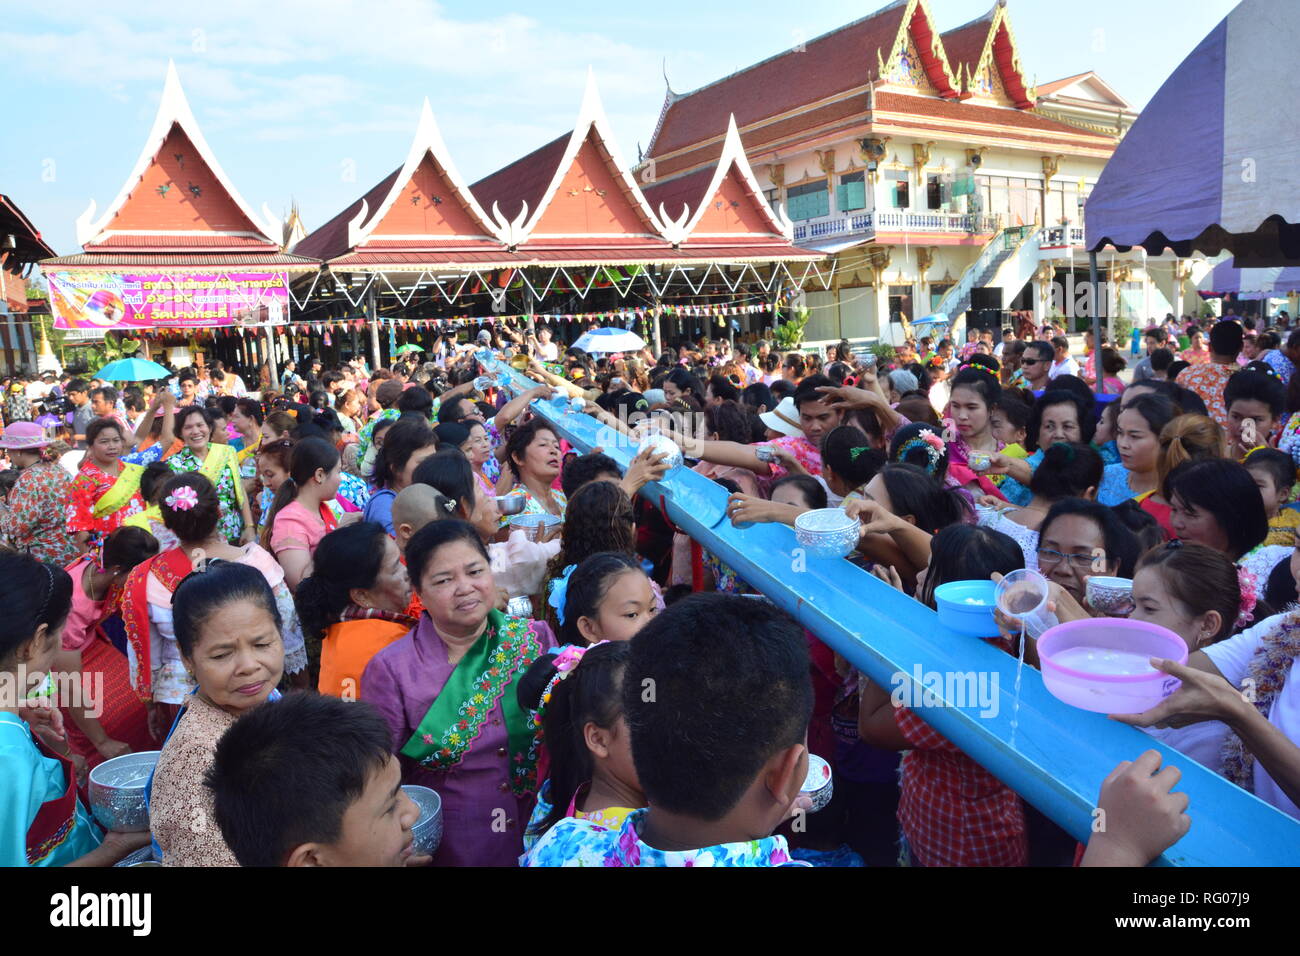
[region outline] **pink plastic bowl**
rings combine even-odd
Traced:
[[[1188,658],[1187,645],[1177,634],[1159,625],[1117,618],[1095,618],[1056,625],[1038,639],[1043,681],[1048,691],[1063,702],[1088,711],[1111,714],[1140,713],[1156,705],[1180,686],[1178,680],[1153,668],[1146,662],[1148,658],[1170,659],[1185,665]]]

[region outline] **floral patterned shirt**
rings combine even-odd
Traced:
[[[231,468],[223,467],[216,482],[216,489],[220,510],[218,526],[224,538],[236,541],[240,538],[243,528],[243,520],[239,501],[243,495],[242,486],[237,483]],[[201,470],[203,465],[188,446],[166,460],[173,473],[182,473]],[[208,451],[210,455],[230,452],[232,459],[234,455],[226,446],[210,445]]]
[[[1228,380],[1239,368],[1234,365],[1222,365],[1215,363],[1203,363],[1184,370],[1178,375],[1176,383],[1193,391],[1203,400],[1211,417],[1223,428],[1227,428],[1228,418],[1224,398],[1224,390]]]
[[[534,867],[569,866],[626,867],[739,867],[809,865],[791,858],[785,838],[779,835],[741,843],[724,844],[685,851],[664,851],[653,848],[640,840],[640,832],[647,813],[647,809],[638,809],[627,815],[619,828],[604,827],[592,821],[569,816],[556,823],[520,860],[521,866]]]
[[[29,553],[40,561],[65,567],[81,553],[66,526],[66,511],[73,478],[56,462],[42,460],[23,470],[7,498],[7,507],[0,508],[0,531],[15,549]]]
[[[68,530],[73,533],[84,531],[92,532],[96,535],[108,535],[120,527],[125,519],[144,510],[144,503],[138,491],[118,510],[102,517],[95,517],[94,510],[96,502],[113,487],[116,477],[107,474],[87,456],[71,486],[66,511]]]

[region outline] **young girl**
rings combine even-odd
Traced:
[[[262,546],[273,553],[284,571],[286,584],[292,592],[307,572],[316,546],[324,536],[338,526],[338,521],[327,505],[337,493],[341,468],[337,450],[324,438],[310,437],[297,442],[292,451],[289,477],[283,481],[275,495],[260,541]]]
[[[1273,444],[1274,436],[1284,412],[1286,400],[1286,389],[1274,371],[1266,366],[1256,364],[1232,375],[1224,388],[1224,403],[1227,413],[1228,456],[1241,460],[1254,448]]]
[[[630,647],[625,641],[607,641],[588,647],[569,645],[532,663],[517,687],[520,705],[534,712],[534,721],[544,739],[550,759],[548,780],[542,786],[524,838],[525,852],[559,820],[574,816],[613,829],[620,828],[629,813],[646,805],[631,755],[629,731],[622,710],[621,683]]]
[[[780,482],[772,486],[769,500],[750,495],[733,494],[728,505],[728,513],[736,524],[759,521],[792,524],[799,515],[816,507],[838,506],[845,500],[863,498],[865,487],[887,462],[884,454],[871,447],[867,434],[857,427],[845,425],[836,427],[826,434],[822,446],[823,473],[820,479],[809,476],[792,456],[782,460],[791,473],[785,477],[804,477],[817,486],[821,494],[813,494],[810,488],[786,486],[789,490],[778,496],[777,489]],[[821,501],[816,505],[804,503],[808,501]]]
[[[1024,446],[1031,409],[1028,404],[1016,397],[1013,389],[1004,389],[990,416],[990,427],[995,438],[1004,445],[1002,453],[1011,457],[1025,457],[1028,453]]]
[[[1223,431],[1213,419],[1203,415],[1185,414],[1176,417],[1166,424],[1159,434],[1159,448],[1156,471],[1157,484],[1155,489],[1136,496],[1139,506],[1156,520],[1167,539],[1176,537],[1172,527],[1170,505],[1163,493],[1164,483],[1169,474],[1186,461],[1220,458],[1223,448]]]
[[[969,364],[962,367],[953,379],[948,413],[954,430],[946,435],[949,451],[949,472],[961,485],[969,487],[972,493],[998,494],[996,484],[989,478],[971,468],[970,460],[972,452],[998,453],[1004,446],[993,433],[991,425],[991,413],[1001,398],[1001,389],[996,372],[983,364]]]
[[[1098,491],[1097,500],[1104,505],[1116,505],[1123,501],[1159,490],[1160,484],[1158,473],[1161,431],[1179,413],[1172,402],[1162,396],[1142,394],[1127,404],[1118,415],[1116,440],[1121,462],[1105,467],[1102,484]]]
[[[562,644],[593,645],[602,641],[628,641],[661,609],[651,582],[635,557],[619,552],[601,552],[588,557],[557,581],[550,598],[559,625],[558,636]]]
[[[898,815],[904,841],[900,860],[909,866],[1022,866],[1029,861],[1024,810],[1021,798],[937,733],[908,707],[895,707],[889,691],[862,677],[859,728],[861,739],[877,747],[908,751],[903,758]],[[935,587],[950,581],[984,579],[995,573],[1005,574],[1024,567],[1022,552],[1014,540],[994,530],[957,524],[943,529],[933,538],[930,564],[918,580],[917,599],[933,609]],[[1012,653],[1010,644],[1001,644],[1003,650]]]
[[[161,492],[163,485],[172,475],[170,468],[163,462],[159,461],[146,466],[140,480],[140,492],[147,505],[144,510],[127,518],[123,523],[123,527],[133,527],[149,532],[157,542],[159,551],[169,550],[178,544],[178,540],[174,534],[166,528],[159,505],[162,497]]]
[[[100,625],[115,609],[121,588],[132,569],[158,552],[159,544],[146,530],[123,526],[109,535],[102,547],[66,568],[73,581],[72,608],[63,631],[61,649],[54,662],[57,673],[83,674],[83,686],[95,686],[98,692],[94,701],[68,701],[64,707],[68,744],[88,768],[128,752],[151,749],[155,743],[149,734],[147,710],[131,687],[127,659],[112,643]]]
[[[1247,453],[1243,463],[1259,487],[1264,502],[1269,529],[1264,545],[1289,545],[1293,543],[1300,525],[1300,511],[1293,507],[1284,507],[1290,499],[1296,479],[1296,466],[1291,456],[1278,450],[1265,447],[1258,447]]]
[[[42,564],[27,554],[0,554],[0,597],[6,612],[0,627],[0,678],[17,693],[0,702],[0,866],[111,866],[126,854],[147,844],[148,833],[112,833],[105,837],[77,795],[77,783],[66,743],[51,727],[48,707],[29,705],[24,700],[52,669],[60,647],[61,633],[71,609],[73,582],[67,573],[56,566]]]
[[[1249,590],[1248,609],[1243,602],[1242,576],[1224,554],[1201,545],[1172,541],[1163,547],[1148,552],[1139,560],[1133,581],[1134,608],[1128,618],[1161,625],[1182,637],[1191,653],[1227,638],[1239,628],[1266,616],[1254,613],[1254,589]],[[1220,752],[1229,728],[1216,720],[1181,727],[1145,728],[1150,735],[1212,769],[1220,770]]]

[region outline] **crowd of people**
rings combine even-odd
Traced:
[[[882,687],[856,670],[637,492],[670,466],[652,447],[624,470],[600,450],[575,450],[530,404],[561,390],[630,441],[641,418],[678,443],[690,468],[727,489],[730,521],[792,523],[805,511],[840,506],[863,526],[852,562],[931,609],[938,585],[1035,568],[1051,581],[1051,607],[1062,622],[1100,615],[1087,603],[1090,574],[1133,579],[1132,619],[1160,623],[1188,643],[1188,664],[1160,663],[1182,686],[1151,712],[1120,718],[1289,814],[1300,817],[1300,680],[1290,680],[1300,641],[1297,463],[1300,459],[1300,333],[1226,317],[1206,329],[1170,321],[1145,330],[1146,355],[1129,375],[1122,348],[1087,338],[1079,356],[1061,329],[1020,327],[860,351],[840,342],[821,354],[725,340],[682,341],[666,352],[599,356],[564,347],[550,334],[491,326],[386,368],[306,359],[254,384],[216,363],[126,388],[70,376],[6,379],[0,513],[0,678],[32,692],[0,703],[0,861],[6,865],[109,865],[151,842],[163,866],[280,865],[1146,865],[1190,827],[1177,769],[1140,747],[1097,787],[1109,826],[1081,846]],[[108,759],[160,749],[149,789],[149,833],[103,832],[86,808],[87,772]],[[399,784],[428,786],[441,796],[444,835],[434,858],[414,854],[416,808]],[[834,768],[834,796],[815,814],[801,792],[812,754]],[[490,348],[541,384],[521,392],[485,374],[477,351]],[[1038,665],[1016,622],[1000,616],[999,647]],[[56,675],[103,687],[95,706],[63,698]]]

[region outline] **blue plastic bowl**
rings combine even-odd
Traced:
[[[989,579],[951,582],[938,586],[934,593],[940,624],[961,635],[983,638],[998,637],[999,631],[994,615],[996,609],[995,586]]]

